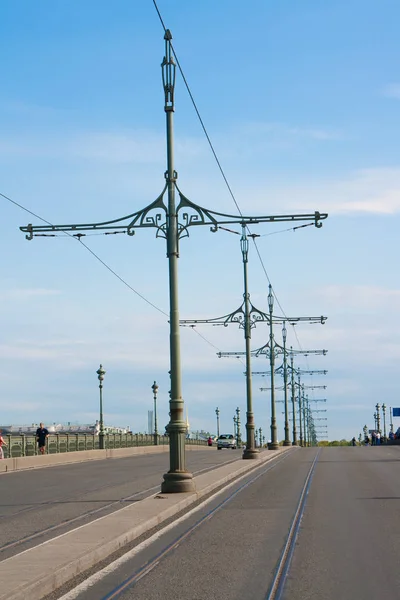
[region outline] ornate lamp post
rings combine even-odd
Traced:
[[[384,402],[382,405],[383,420],[384,426],[384,440],[386,444],[386,406]]]
[[[158,445],[158,436],[157,415],[157,394],[159,387],[156,382],[155,380],[151,388],[153,390],[154,410],[154,445]]]
[[[220,431],[219,424],[219,419],[220,411],[218,407],[215,410],[217,422],[217,437],[219,438]]]
[[[276,410],[275,397],[275,384],[274,386],[275,364],[274,342],[273,325],[273,312],[274,298],[272,292],[272,287],[269,283],[268,303],[269,309],[269,326],[270,332],[269,336],[270,352],[270,368],[271,372],[270,376],[271,394],[271,441],[268,445],[269,449],[274,450],[278,449],[279,445],[277,441]]]
[[[380,434],[380,408],[381,408],[379,403],[377,403],[375,407],[376,409],[376,416],[377,430]]]
[[[377,415],[375,412],[373,416],[374,418],[374,429],[376,432],[377,428]]]
[[[259,443],[261,449],[262,446],[262,429],[260,426],[259,431]]]
[[[235,414],[233,417],[233,421],[234,427],[233,425],[234,436],[237,441],[237,419]]]
[[[34,236],[42,236],[47,231],[52,238],[58,233],[79,239],[89,231],[123,233],[133,237],[137,228],[152,228],[156,230],[156,237],[165,239],[167,253],[169,276],[169,289],[170,371],[171,382],[170,403],[170,422],[166,425],[170,440],[169,451],[169,471],[164,474],[161,489],[163,493],[191,492],[195,490],[193,475],[187,470],[185,447],[186,425],[184,418],[184,403],[182,395],[182,385],[180,351],[178,284],[179,239],[189,236],[189,227],[209,225],[214,233],[218,230],[219,225],[237,223],[247,226],[251,224],[266,222],[274,223],[290,221],[308,221],[318,228],[322,227],[321,221],[327,218],[327,214],[316,211],[312,214],[255,216],[233,215],[215,212],[194,203],[184,196],[177,186],[177,173],[174,167],[173,136],[173,120],[176,65],[173,54],[171,32],[167,29],[164,36],[165,44],[165,55],[161,66],[164,92],[164,110],[166,115],[167,167],[165,174],[165,184],[162,191],[155,200],[143,208],[126,216],[104,222],[54,225],[49,223],[37,226],[29,225],[19,228],[26,233],[26,239],[32,240]],[[252,411],[248,411],[248,437],[252,442],[251,429]],[[177,193],[179,197],[179,202],[174,201]],[[253,450],[254,458],[258,456]]]
[[[99,368],[96,372],[98,376],[99,383],[100,403],[100,415],[99,424],[100,428],[99,433],[99,449],[104,449],[104,431],[103,408],[103,399],[102,394],[103,386],[103,382],[106,371],[103,368],[101,363]]]
[[[237,426],[237,442],[239,449],[241,446],[241,439],[240,420],[240,410],[238,406],[236,410]]]
[[[288,404],[288,392],[287,369],[287,357],[286,344],[287,332],[285,322],[283,322],[282,327],[283,351],[283,366],[284,388],[284,416],[285,420],[284,429],[284,446],[291,446],[289,434],[289,427]]]

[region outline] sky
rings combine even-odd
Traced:
[[[400,197],[400,39],[398,35],[400,4],[394,0],[301,0],[210,1],[157,0],[164,25],[172,31],[175,53],[227,181],[223,178],[179,71],[175,82],[174,153],[179,188],[192,202],[218,212],[238,215],[237,204],[244,215],[302,214],[317,211],[330,213],[322,228],[306,227],[294,231],[289,223],[252,225],[251,232],[260,235],[249,247],[249,288],[252,304],[267,313],[268,283],[274,287],[276,316],[327,316],[325,325],[300,324],[289,328],[287,344],[297,350],[327,349],[326,356],[296,356],[295,367],[304,370],[328,370],[327,375],[303,375],[305,386],[328,386],[306,390],[315,412],[320,439],[348,439],[359,434],[365,424],[372,430],[376,403],[400,407],[396,374],[400,356],[400,289],[397,274]],[[0,7],[1,67],[0,120],[0,191],[15,203],[0,197],[2,216],[0,298],[0,375],[2,391],[1,424],[93,422],[99,415],[98,366],[106,368],[103,399],[106,425],[127,426],[139,433],[147,430],[147,411],[153,409],[152,381],[159,385],[157,409],[160,430],[168,421],[169,380],[168,269],[165,244],[152,229],[138,229],[135,235],[91,235],[79,241],[67,236],[26,239],[19,227],[45,219],[53,224],[90,223],[114,219],[136,212],[153,202],[163,189],[166,160],[164,97],[160,67],[164,54],[164,30],[152,0],[40,0],[3,0]],[[226,327],[199,326],[181,329],[182,390],[191,429],[216,432],[216,406],[220,409],[220,431],[232,432],[235,409],[240,407],[243,432],[247,400],[243,358],[218,358],[216,352],[244,352],[243,330],[233,324]],[[234,312],[243,301],[243,268],[239,236],[222,230],[212,234],[208,227],[192,227],[188,238],[180,240],[179,277],[180,319],[208,319]],[[253,375],[253,405],[256,425],[269,438],[270,404],[268,376]],[[252,332],[252,349],[268,342],[268,324],[260,323]],[[253,371],[268,371],[266,357],[252,360]],[[283,403],[277,403],[279,440],[283,438]],[[276,342],[281,343],[280,326],[275,327]]]

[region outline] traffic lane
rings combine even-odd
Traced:
[[[383,594],[398,596],[400,580],[398,569],[398,558],[400,550],[400,539],[398,535],[400,496],[400,454],[392,447],[325,448],[318,462],[311,486],[283,596],[284,600],[295,598],[334,600],[352,598],[368,598],[379,597]]]
[[[36,536],[41,532],[62,525],[62,531],[48,531],[45,539],[87,522],[124,506],[128,502],[136,502],[145,496],[159,491],[163,473],[169,469],[169,456],[167,452],[154,455],[143,455],[120,459],[113,459],[12,473],[0,478],[0,532],[1,546],[14,545],[1,552],[0,561],[38,542],[30,539],[22,546],[17,541]],[[187,451],[187,467],[195,473],[207,469],[212,469],[232,460],[241,460],[241,451],[218,452],[214,447],[198,451]],[[88,515],[81,520],[81,516],[98,511]]]
[[[148,600],[190,600],[204,598],[217,598],[221,600],[237,600],[247,597],[253,600],[264,600],[284,545],[305,480],[316,454],[317,449],[305,449],[292,452],[264,465],[218,496],[212,502],[168,532],[120,567],[83,591],[76,597],[82,600],[98,600],[112,594],[115,589],[145,565],[155,560],[155,565],[134,586],[127,589],[118,597],[122,599],[141,598]],[[240,487],[265,471],[258,479],[242,490],[208,520],[204,522],[165,556],[159,557],[180,536]]]

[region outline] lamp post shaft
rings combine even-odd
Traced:
[[[285,415],[284,434],[284,446],[291,446],[289,434],[288,396],[288,392],[287,371],[287,363],[286,340],[287,333],[285,323],[284,321],[282,330],[283,344],[283,365],[284,387],[284,411]]]
[[[100,449],[104,449],[104,430],[103,409],[103,397],[102,393],[103,389],[102,381],[101,380],[99,384],[100,404],[100,422],[99,424],[100,428],[99,433],[99,447]]]
[[[181,388],[180,338],[179,321],[178,290],[178,259],[179,255],[178,240],[178,217],[175,202],[175,184],[177,175],[174,169],[173,142],[173,128],[175,65],[170,42],[172,37],[168,29],[164,35],[165,43],[165,57],[162,65],[165,99],[167,150],[167,169],[166,174],[168,201],[168,208],[166,232],[169,270],[170,328],[170,364],[171,384],[170,407],[170,421],[167,426],[170,443],[170,470],[165,474],[161,487],[163,493],[187,492],[194,491],[195,487],[192,474],[186,468],[185,444],[186,430],[186,424],[184,418],[184,405]]]
[[[241,246],[243,262],[244,292],[244,330],[245,342],[246,364],[246,402],[247,406],[246,417],[246,447],[243,453],[243,459],[255,459],[260,455],[255,446],[255,433],[254,416],[252,402],[252,389],[251,366],[251,345],[250,301],[248,287],[248,239],[246,235],[246,225],[242,223],[242,229]]]
[[[293,429],[293,438],[292,445],[298,445],[297,437],[296,418],[296,405],[295,392],[294,369],[294,359],[292,351],[290,356],[291,366],[291,395],[292,407]]]
[[[268,449],[274,450],[278,449],[279,445],[277,441],[276,409],[274,380],[275,372],[275,358],[274,345],[273,322],[273,302],[272,287],[269,283],[269,292],[268,296],[269,302],[269,325],[270,333],[269,337],[270,349],[270,369],[271,373],[270,377],[271,387],[271,441],[268,445]]]
[[[220,411],[218,407],[217,407],[215,411],[216,412],[217,428],[217,436],[219,439],[220,432],[219,421],[219,417]]]
[[[300,437],[300,445],[302,448],[304,444],[303,439],[303,428],[302,424],[303,420],[302,399],[302,390],[300,381],[301,381],[300,377],[300,373],[298,373],[298,393],[299,413],[299,417]]]
[[[241,446],[241,435],[240,424],[241,426],[240,419],[240,410],[238,406],[236,410],[237,424],[237,442],[239,449]]]
[[[155,380],[152,386],[151,386],[153,391],[154,413],[154,445],[158,445],[159,441],[158,432],[157,411],[157,398],[158,386]]]

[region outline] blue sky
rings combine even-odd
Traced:
[[[328,356],[300,358],[296,365],[304,369],[328,369],[328,376],[303,377],[306,384],[327,385],[327,390],[309,390],[309,398],[326,397],[329,439],[357,436],[366,422],[372,428],[375,402],[400,407],[395,377],[400,356],[398,319],[400,296],[397,271],[400,189],[399,122],[400,88],[398,27],[400,7],[396,1],[337,0],[329,3],[314,0],[201,2],[158,1],[165,25],[172,31],[174,47],[201,115],[243,214],[329,212],[323,227],[281,232],[286,226],[259,225],[257,245],[270,280],[286,316],[328,316],[325,326],[298,325],[287,337],[295,349],[327,348]],[[165,119],[160,65],[164,54],[163,30],[152,1],[54,0],[2,0],[0,14],[2,92],[0,96],[0,191],[51,223],[93,222],[117,218],[141,209],[155,199],[163,188],[165,165]],[[101,361],[107,370],[104,392],[106,422],[144,432],[152,402],[151,382],[159,383],[159,424],[167,423],[169,379],[168,319],[122,284],[79,243],[66,237],[25,240],[18,226],[40,222],[2,198],[2,233],[0,370],[3,396],[1,423],[93,421],[99,412],[96,370]],[[215,352],[244,350],[243,331],[232,326],[223,329],[204,326],[195,331],[181,329],[183,394],[192,429],[215,429],[215,406],[221,409],[221,428],[229,431],[237,405],[245,422],[245,366],[237,359],[217,359]],[[242,302],[242,270],[239,236],[194,227],[189,239],[182,240],[179,277],[181,318],[212,318],[235,310]],[[180,190],[194,202],[219,212],[237,212],[209,148],[179,73],[176,87],[175,162]],[[84,242],[127,282],[162,311],[168,312],[168,273],[164,242],[145,229],[133,236],[88,236]],[[267,311],[268,281],[254,247],[250,244],[249,285],[253,304]],[[255,422],[268,434],[270,410],[265,378],[253,377]],[[253,333],[254,349],[267,342],[267,325],[259,325]],[[264,359],[253,360],[253,370],[268,369]]]

